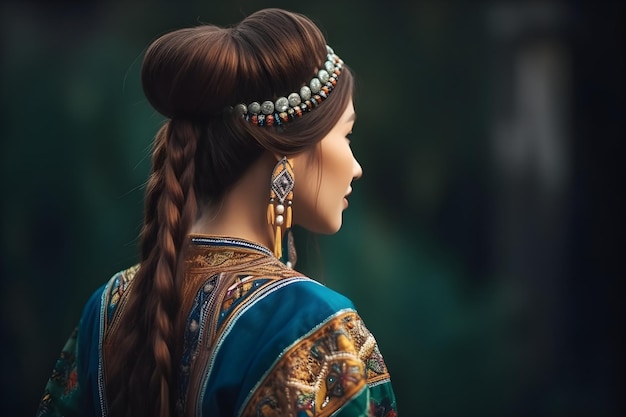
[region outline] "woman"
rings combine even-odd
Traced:
[[[142,84],[149,102],[168,119],[155,137],[152,172],[146,191],[140,264],[117,274],[88,300],[79,325],[65,347],[44,393],[38,415],[188,416],[396,416],[395,401],[386,367],[376,344],[349,300],[292,269],[296,254],[290,244],[286,251],[287,264],[281,263],[283,241],[293,223],[317,233],[334,233],[340,228],[352,181],[360,177],[362,169],[352,154],[348,138],[355,120],[352,74],[328,46],[318,28],[304,16],[276,9],[257,12],[230,29],[207,25],[174,31],[157,39],[147,50],[142,69]]]

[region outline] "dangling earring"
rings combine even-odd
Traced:
[[[267,217],[268,223],[272,226],[274,233],[274,254],[279,260],[282,256],[282,251],[283,229],[287,230],[291,228],[292,222],[293,189],[295,184],[295,178],[292,163],[284,156],[276,165],[273,171],[270,184],[270,197],[267,212]]]

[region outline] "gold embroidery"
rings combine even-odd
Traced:
[[[228,264],[235,260],[237,260],[247,254],[237,253],[237,255],[234,251],[224,250],[222,251],[215,251],[205,252],[201,254],[198,254],[188,259],[188,265],[192,268],[205,268],[218,266]]]
[[[130,287],[136,274],[139,269],[139,263],[119,273],[120,275],[109,289],[108,300],[105,317],[106,334],[108,335],[115,331],[119,323],[120,318],[123,314],[126,305],[126,301],[128,298],[125,294],[129,293]]]
[[[373,337],[355,312],[347,312],[333,318],[298,343],[286,352],[256,390],[248,402],[242,415],[244,417],[275,417],[291,415],[303,415],[321,417],[330,415],[338,409],[363,388],[365,384],[389,377]]]

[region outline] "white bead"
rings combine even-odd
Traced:
[[[301,98],[299,94],[297,93],[291,93],[288,97],[288,101],[290,106],[293,107],[298,106],[301,102]]]
[[[281,97],[276,100],[276,101],[274,105],[275,110],[280,113],[281,112],[285,112],[289,107],[289,103],[287,98],[285,97]]]
[[[318,73],[318,77],[322,84],[324,84],[329,81],[330,77],[329,73],[324,69],[320,69]]]
[[[261,110],[263,114],[268,115],[273,113],[274,111],[274,103],[270,101],[264,101],[261,105]]]
[[[285,209],[285,207],[281,204],[280,204],[276,206],[276,210],[275,208],[277,214],[283,214]]]
[[[317,78],[313,78],[310,82],[309,85],[310,89],[313,94],[317,94],[320,90],[322,86],[321,80]]]
[[[307,86],[303,86],[300,90],[300,95],[301,99],[305,101],[310,99],[311,97],[311,89]]]
[[[275,223],[278,225],[282,225],[284,221],[284,217],[281,215],[277,215],[275,219]]]
[[[258,102],[255,102],[251,103],[247,106],[248,110],[251,114],[259,114],[261,111],[261,107],[259,103]]]

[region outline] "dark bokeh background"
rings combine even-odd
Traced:
[[[136,261],[136,237],[142,216],[142,185],[149,169],[149,144],[162,119],[150,109],[142,95],[138,77],[143,49],[161,32],[201,22],[229,24],[262,7],[279,6],[307,14],[322,26],[331,44],[357,74],[357,120],[352,147],[364,168],[340,233],[313,241],[299,232],[301,267],[352,298],[379,342],[391,370],[402,416],[615,416],[623,412],[623,314],[624,116],[624,2],[476,2],[371,0],[323,2],[211,1],[178,2],[162,1],[56,2],[3,1],[0,7],[1,122],[0,175],[0,302],[2,310],[2,415],[33,415],[48,375],[89,294],[115,272]]]

